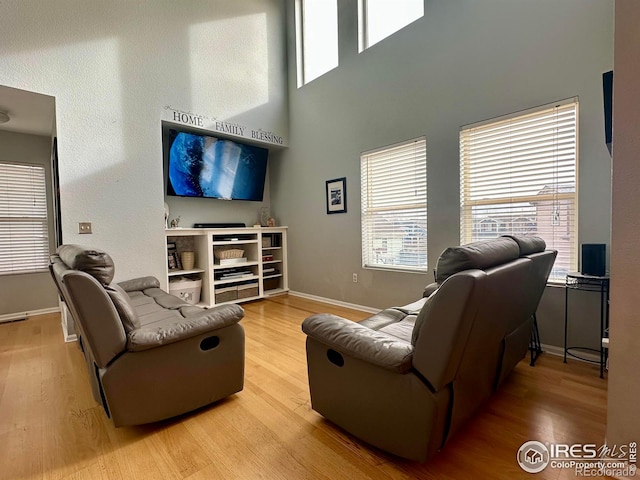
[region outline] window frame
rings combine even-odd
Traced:
[[[377,44],[406,27],[412,23],[424,17],[424,2],[422,2],[422,15],[410,21],[396,30],[387,34],[386,36],[381,38],[373,43],[370,42],[369,13],[369,0],[358,0],[358,43],[359,53],[363,52],[372,46]]]
[[[460,240],[461,244],[492,237],[487,235],[474,238],[474,224],[472,208],[484,206],[488,208],[504,204],[506,212],[511,205],[513,210],[510,230],[498,228],[497,236],[508,234],[523,235],[522,229],[527,230],[529,226],[523,224],[524,217],[518,213],[517,205],[530,203],[536,210],[535,235],[544,238],[552,235],[557,242],[559,237],[568,237],[568,242],[565,246],[568,250],[567,271],[562,270],[563,265],[559,265],[557,259],[549,278],[548,284],[564,284],[566,273],[578,270],[578,222],[579,200],[579,100],[577,96],[567,99],[465,126],[460,127]],[[559,182],[547,192],[543,193],[547,185],[540,187],[538,193],[531,195],[506,195],[500,198],[491,195],[483,199],[473,200],[469,198],[472,194],[469,182],[470,154],[465,152],[465,140],[464,135],[473,130],[498,127],[502,124],[521,121],[529,117],[542,116],[547,112],[556,111],[556,115],[565,110],[570,112],[573,107],[573,127],[575,132],[572,145],[575,153],[572,164],[573,172],[572,183]],[[545,215],[539,216],[538,205],[542,202],[553,202],[549,215],[549,224],[545,228],[551,227],[551,233],[540,232],[540,219],[545,219]],[[547,154],[544,160],[540,160],[540,166],[554,165],[557,172],[564,163],[560,159],[560,155],[554,150],[555,160],[549,160],[554,154]],[[497,168],[495,175],[504,174],[508,179],[517,178],[530,180],[530,176],[509,176]],[[547,248],[555,248],[559,245],[547,239]],[[555,141],[555,149],[561,142],[559,134]],[[564,227],[566,235],[560,234]],[[513,227],[517,222],[518,228]]]
[[[0,179],[0,227],[9,226],[34,224],[40,227],[29,234],[22,233],[14,234],[7,232],[7,239],[2,238],[3,245],[0,249],[0,276],[40,273],[48,271],[50,248],[49,215],[48,208],[47,173],[44,165],[0,160],[0,171],[4,180]],[[39,243],[41,248],[31,252],[27,262],[28,268],[14,267],[15,260],[12,255],[12,251],[19,251],[22,255],[29,248],[30,238],[36,238],[41,235]],[[25,174],[22,178],[23,183],[13,184],[14,192],[9,199],[8,192],[12,185],[7,182],[12,167],[17,168],[12,175],[17,175],[17,169],[28,168],[29,172],[37,172],[35,181],[32,173]],[[21,200],[29,200],[29,196],[33,202],[38,204],[36,210],[29,216],[26,208],[19,205]],[[33,189],[17,197],[15,191],[29,182],[32,184],[37,183],[41,188]],[[2,216],[2,206],[4,202],[8,214],[12,203],[17,204],[19,216],[13,215]],[[4,236],[0,232],[0,237]],[[6,249],[8,253],[2,251]]]
[[[363,152],[360,157],[361,171],[361,230],[362,268],[369,269],[423,274],[428,273],[427,194],[427,165],[426,136],[421,136],[409,140]],[[410,155],[409,149],[414,149],[413,156],[405,158],[407,163],[413,162],[415,180],[411,185],[416,192],[420,189],[423,200],[398,202],[393,200],[388,204],[375,206],[371,205],[373,198],[371,192],[376,186],[372,177],[371,162],[377,161],[395,165],[402,154],[404,147]],[[383,253],[388,256],[388,250],[384,252],[376,252],[375,215],[386,211],[401,218],[408,212],[412,229],[408,230],[404,227],[394,225],[390,231],[392,245],[400,243],[399,255],[408,246],[410,251],[407,258],[412,258],[411,249],[418,261],[424,257],[424,265],[411,265],[392,263],[386,264],[372,261]],[[390,190],[388,183],[384,185],[383,195],[389,193],[402,193],[402,188],[407,185],[406,176],[412,176],[410,172],[395,179]],[[419,214],[424,217],[415,222],[415,215],[409,212],[421,209],[425,211]],[[390,237],[379,237],[378,240],[388,249]]]
[[[339,66],[338,12],[338,0],[335,0],[336,4],[336,64],[332,67],[317,75],[312,78],[308,78],[309,76],[305,64],[306,55],[305,42],[305,0],[296,0],[295,2],[296,48],[297,82],[297,87],[300,88],[305,85],[320,77]]]

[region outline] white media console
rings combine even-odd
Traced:
[[[288,291],[287,261],[287,227],[248,227],[244,228],[183,228],[165,229],[166,246],[175,245],[178,256],[187,251],[195,251],[195,265],[189,269],[170,268],[175,262],[166,261],[168,282],[173,278],[185,276],[201,279],[201,292],[199,305],[208,307],[225,303],[234,303],[253,300],[283,293]],[[243,251],[240,259],[228,261],[220,258],[225,256],[222,252],[230,249]]]

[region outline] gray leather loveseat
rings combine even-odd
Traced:
[[[207,310],[190,305],[160,289],[158,280],[151,276],[113,284],[114,263],[105,251],[77,245],[62,245],[51,259],[50,270],[60,293],[72,315],[85,358],[94,398],[101,404],[116,426],[141,424],[161,420],[199,408],[243,389],[244,375],[244,330],[239,323],[245,312],[239,305],[224,305]]]
[[[302,329],[307,335],[307,361],[312,408],[328,419],[360,439],[383,450],[408,459],[425,461],[446,444],[448,439],[465,424],[527,353],[532,330],[532,320],[556,256],[556,250],[546,250],[544,241],[536,237],[502,237],[445,250],[438,260],[435,283],[427,287],[424,298],[410,305],[387,309],[359,323],[328,314],[313,315],[303,322]]]

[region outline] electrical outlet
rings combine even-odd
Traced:
[[[358,281],[358,277],[357,273],[353,273],[352,280],[353,278],[353,283],[357,283]]]
[[[92,226],[91,222],[79,222],[78,227],[78,233],[81,234],[92,234]]]

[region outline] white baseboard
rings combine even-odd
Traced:
[[[332,299],[309,294],[301,292],[289,291],[290,295],[308,299],[320,302],[352,309],[357,310],[363,311],[369,313],[377,313],[382,309],[355,304],[350,303]]]
[[[0,315],[0,323],[11,322],[20,320],[24,320],[34,316],[40,315],[60,312],[60,307],[52,307],[50,308],[29,311],[12,313],[10,314]]]

